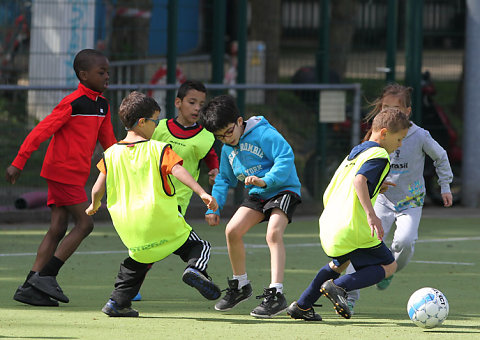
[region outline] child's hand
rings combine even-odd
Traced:
[[[207,214],[209,215],[205,215],[205,220],[209,225],[210,226],[215,226],[219,224],[220,218],[218,215],[214,214]]]
[[[249,176],[245,178],[245,185],[254,185],[260,187],[265,187],[266,185],[266,183],[260,178],[256,176]]]
[[[386,181],[382,183],[381,187],[379,192],[382,193],[386,192],[388,190],[389,186],[396,186],[396,184],[392,182],[388,182]]]
[[[219,170],[220,169],[216,168],[214,169],[213,169],[208,172],[209,182],[210,185],[214,185],[215,183],[215,179],[219,172]]]
[[[85,213],[88,215],[92,215],[96,213],[100,207],[101,206],[101,202],[100,201],[95,204],[92,202],[89,207],[85,210]]]
[[[375,233],[377,234],[377,238],[382,241],[384,234],[384,232],[381,221],[375,214],[367,214],[367,220],[369,225],[371,229],[371,236],[374,237]]]
[[[17,180],[21,173],[21,170],[16,167],[12,165],[10,165],[6,170],[5,179],[6,177],[7,182],[12,183],[10,184],[15,184],[16,180]]]
[[[453,197],[451,193],[442,193],[441,195],[443,200],[444,206],[445,207],[451,207],[453,203]]]
[[[206,193],[203,193],[200,197],[207,206],[207,208],[213,211],[215,211],[218,209],[218,205],[216,199],[212,196]]]

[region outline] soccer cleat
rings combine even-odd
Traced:
[[[287,309],[287,313],[291,318],[296,319],[302,319],[306,321],[322,321],[322,317],[314,311],[313,307],[312,307],[308,309],[302,309],[298,306],[297,301],[294,301]]]
[[[270,318],[279,314],[283,312],[287,309],[287,303],[284,294],[276,291],[276,288],[264,288],[264,293],[256,297],[258,299],[263,299],[259,306],[256,307],[249,315],[259,318]]]
[[[382,290],[383,290],[387,289],[391,282],[393,278],[393,274],[391,277],[385,278],[376,284],[377,289]]]
[[[51,299],[49,296],[30,285],[27,287],[19,286],[14,295],[13,299],[19,302],[35,306],[47,306],[58,307],[59,303],[56,301]]]
[[[102,312],[111,317],[138,317],[139,315],[138,311],[130,307],[128,307],[120,308],[114,300],[110,299],[108,301],[102,309]]]
[[[207,277],[198,270],[190,267],[185,270],[183,274],[182,279],[185,283],[197,289],[206,299],[211,300],[215,300],[219,298],[221,294],[220,288],[215,284],[213,283],[211,279]]]
[[[141,301],[142,299],[142,297],[139,291],[136,296],[133,298],[132,297],[132,301]]]
[[[238,289],[238,285],[239,281],[235,279],[231,279],[233,280],[228,280],[228,285],[229,287],[225,290],[227,291],[225,295],[215,306],[215,310],[222,311],[227,311],[233,308],[238,304],[243,301],[247,300],[252,294],[252,288],[250,283],[244,286],[240,289]]]
[[[347,297],[347,292],[343,288],[339,287],[333,283],[333,279],[330,279],[322,284],[320,291],[323,294],[333,303],[336,313],[347,319],[351,318],[351,314],[350,310],[348,306]]]
[[[28,281],[29,284],[51,297],[61,302],[67,303],[69,302],[69,298],[63,294],[63,292],[58,283],[55,276],[40,276],[39,273],[35,273]]]

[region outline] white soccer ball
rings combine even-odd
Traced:
[[[439,325],[447,318],[449,311],[449,305],[447,300],[443,293],[435,288],[425,287],[414,292],[409,299],[407,305],[407,312],[411,320],[418,326],[424,328],[433,328]]]

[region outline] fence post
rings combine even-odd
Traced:
[[[238,31],[238,53],[237,76],[236,84],[245,84],[246,82],[247,47],[247,0],[239,0],[238,3],[237,13]],[[237,104],[241,116],[244,117],[245,113],[245,101],[246,97],[245,90],[239,89],[237,92]],[[236,204],[243,202],[244,190],[244,185],[237,185],[234,199]]]
[[[480,199],[480,168],[478,164],[478,160],[480,156],[480,151],[479,147],[480,141],[480,118],[479,114],[480,108],[480,103],[478,100],[478,85],[480,78],[480,64],[478,56],[480,52],[480,3],[476,0],[466,0],[466,25],[465,48],[464,90],[464,108],[463,141],[462,180],[462,204],[471,208],[478,208]]]
[[[213,4],[213,17],[212,52],[211,58],[212,60],[212,83],[217,84],[223,83],[224,73],[224,60],[225,42],[226,10],[226,1],[220,0],[215,0]],[[218,90],[212,90],[212,96],[216,96],[222,93]]]
[[[318,82],[325,84],[329,82],[329,46],[330,24],[330,0],[321,0],[320,12],[319,14],[321,25],[318,30],[318,49],[316,55],[316,77]],[[327,183],[325,167],[326,169],[326,152],[327,130],[326,123],[320,123],[320,112],[318,112],[317,129],[317,136],[316,159],[315,165],[316,169],[314,177],[314,198],[320,200]]]
[[[398,20],[398,4],[397,0],[388,0],[387,11],[387,36],[386,67],[389,71],[386,72],[386,82],[394,82],[395,80],[396,54],[397,50],[396,46],[397,42]]]
[[[412,97],[412,105],[413,109],[412,120],[417,124],[422,125],[421,80],[422,53],[423,41],[423,0],[408,0],[407,7],[407,11],[406,58],[406,65],[405,84],[413,88]]]
[[[168,0],[167,39],[167,84],[176,84],[176,68],[178,27],[178,0]],[[175,118],[175,103],[174,105],[176,90],[174,89],[170,90],[167,90],[166,105],[166,118]]]
[[[247,0],[239,0],[238,3],[237,15],[238,29],[238,55],[237,78],[237,84],[245,84],[246,80],[247,49]],[[245,112],[245,90],[237,90],[237,104],[241,115],[244,116]]]

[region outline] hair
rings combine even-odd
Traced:
[[[204,107],[200,109],[200,117],[202,124],[208,131],[213,133],[222,129],[226,127],[232,123],[236,123],[240,116],[238,108],[233,97],[229,95],[220,95],[210,100]]]
[[[177,94],[177,98],[179,98],[182,100],[187,95],[190,90],[196,90],[200,92],[202,92],[206,94],[207,92],[206,88],[202,82],[193,80],[186,80],[179,88]]]
[[[386,108],[378,113],[374,118],[372,124],[372,131],[378,131],[384,128],[393,133],[396,133],[402,130],[407,129],[412,125],[406,114],[400,110],[395,108]]]
[[[411,107],[412,103],[411,98],[412,88],[401,85],[397,83],[392,83],[387,85],[383,88],[381,96],[376,99],[368,106],[372,108],[369,114],[365,117],[366,122],[372,120],[382,109],[382,104],[384,98],[391,95],[400,97],[403,102],[404,107]]]
[[[100,57],[107,58],[103,53],[97,50],[91,49],[84,49],[77,53],[74,60],[73,65],[74,70],[78,79],[81,80],[79,75],[80,71],[87,71],[91,69],[95,65],[96,59]]]
[[[145,94],[135,91],[133,91],[127,96],[122,100],[119,110],[118,114],[122,122],[127,129],[129,129],[141,118],[151,118],[156,111],[161,111],[160,107],[154,98],[146,96]]]
[[[391,95],[400,97],[402,99],[404,107],[411,107],[412,103],[411,99],[412,87],[408,87],[401,85],[397,83],[390,83],[383,88],[381,96],[377,98],[368,106],[373,109],[365,116],[365,121],[369,122],[375,118],[377,114],[382,111],[382,106],[384,98]],[[369,140],[372,132],[372,127],[367,132],[363,139],[363,141]]]

